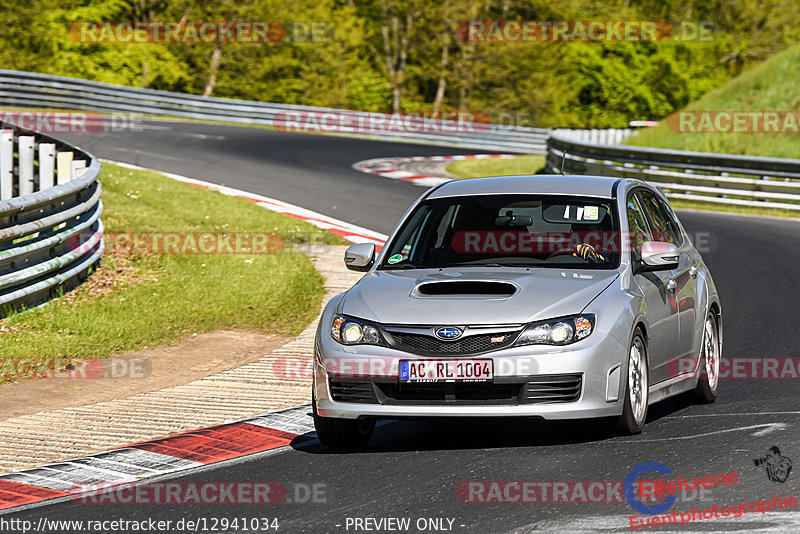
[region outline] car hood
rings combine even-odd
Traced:
[[[579,313],[598,295],[611,284],[618,275],[617,271],[582,271],[541,268],[536,271],[505,267],[502,271],[471,269],[433,270],[371,271],[346,293],[339,309],[340,313],[388,324],[441,325],[518,324]],[[468,289],[478,287],[482,289],[500,287],[514,294],[475,294]],[[450,294],[421,294],[430,292],[441,293],[437,288],[459,287],[460,291],[443,291]],[[452,282],[467,282],[454,286],[443,285]]]

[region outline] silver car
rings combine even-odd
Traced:
[[[448,182],[425,192],[408,210],[377,257],[374,244],[353,244],[344,255],[348,268],[366,273],[350,290],[332,299],[322,314],[315,340],[313,411],[318,438],[331,448],[361,446],[370,439],[377,419],[444,417],[535,417],[547,419],[607,418],[621,434],[640,433],[650,404],[692,389],[701,402],[713,402],[717,394],[722,331],[720,299],[709,271],[660,190],[638,180],[605,177],[536,175],[483,178]]]

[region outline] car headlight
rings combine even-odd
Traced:
[[[557,345],[566,345],[581,340],[592,333],[596,320],[594,314],[588,314],[532,323],[522,332],[515,343],[515,346],[538,344]]]
[[[376,325],[367,321],[339,315],[335,315],[331,325],[331,335],[333,339],[342,344],[347,345],[367,344],[376,345],[387,345]]]

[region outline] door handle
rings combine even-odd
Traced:
[[[692,266],[689,271],[689,273],[692,279],[696,279],[698,270],[697,266]]]
[[[677,287],[677,284],[675,280],[670,280],[666,286],[670,293],[674,294]]]

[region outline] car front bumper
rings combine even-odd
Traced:
[[[492,359],[494,368],[495,382],[523,382],[534,381],[543,375],[582,375],[580,396],[576,400],[567,402],[530,402],[522,403],[511,401],[506,403],[456,400],[431,403],[417,400],[412,403],[388,399],[372,402],[344,402],[334,399],[330,386],[330,379],[353,381],[378,381],[384,384],[398,382],[398,364],[399,360],[430,359],[385,347],[365,345],[346,347],[318,333],[315,343],[314,394],[318,415],[325,417],[352,419],[364,417],[375,418],[479,417],[540,417],[546,419],[574,419],[619,416],[622,412],[622,402],[627,374],[628,350],[612,336],[596,331],[590,337],[568,346],[536,346],[514,347],[467,358]]]

